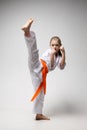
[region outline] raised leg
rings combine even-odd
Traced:
[[[29,68],[32,80],[33,85],[36,90],[36,86],[37,88],[41,82],[42,76],[41,72],[40,74],[42,67],[42,66],[39,60],[39,56],[37,47],[36,40],[34,32],[31,32],[30,29],[33,22],[33,19],[31,18],[29,19],[28,20],[24,25],[23,25],[21,29],[24,31],[25,38],[28,50],[29,56],[28,60]],[[36,118],[34,119],[39,120],[49,120],[49,118],[43,115],[42,112],[43,105],[44,101],[44,92],[40,93],[40,94],[34,103],[34,113],[36,114]]]

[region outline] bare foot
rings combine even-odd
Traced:
[[[21,29],[25,32],[28,32],[30,29],[32,22],[33,24],[33,19],[31,18],[29,19],[28,20],[24,25],[23,25]]]
[[[42,114],[37,114],[36,116],[36,120],[49,120],[51,119],[47,117]]]

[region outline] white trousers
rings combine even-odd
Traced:
[[[26,45],[27,43],[28,53],[28,64],[29,68],[32,81],[33,87],[34,87],[34,91],[36,91],[36,90],[39,86],[42,80],[42,74],[41,69],[42,71],[42,65],[39,59],[39,56],[37,47],[35,33],[31,31],[30,34],[31,32],[31,36],[29,37],[25,37]],[[44,101],[44,90],[42,89],[40,93],[36,99],[35,98],[34,103],[33,110],[34,114],[42,114],[43,105]]]

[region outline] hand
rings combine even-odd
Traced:
[[[65,50],[63,46],[60,46],[60,49],[61,53],[65,53]]]
[[[56,54],[57,53],[56,49],[52,49],[51,52],[52,54]]]

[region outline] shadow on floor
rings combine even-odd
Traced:
[[[47,112],[49,116],[52,116],[50,117],[54,116],[58,116],[66,114],[83,114],[84,113],[83,110],[82,110],[75,106],[71,104],[67,103],[62,103],[64,104],[58,105],[57,104],[52,106],[51,108],[50,106],[50,110],[47,111],[49,112]]]

